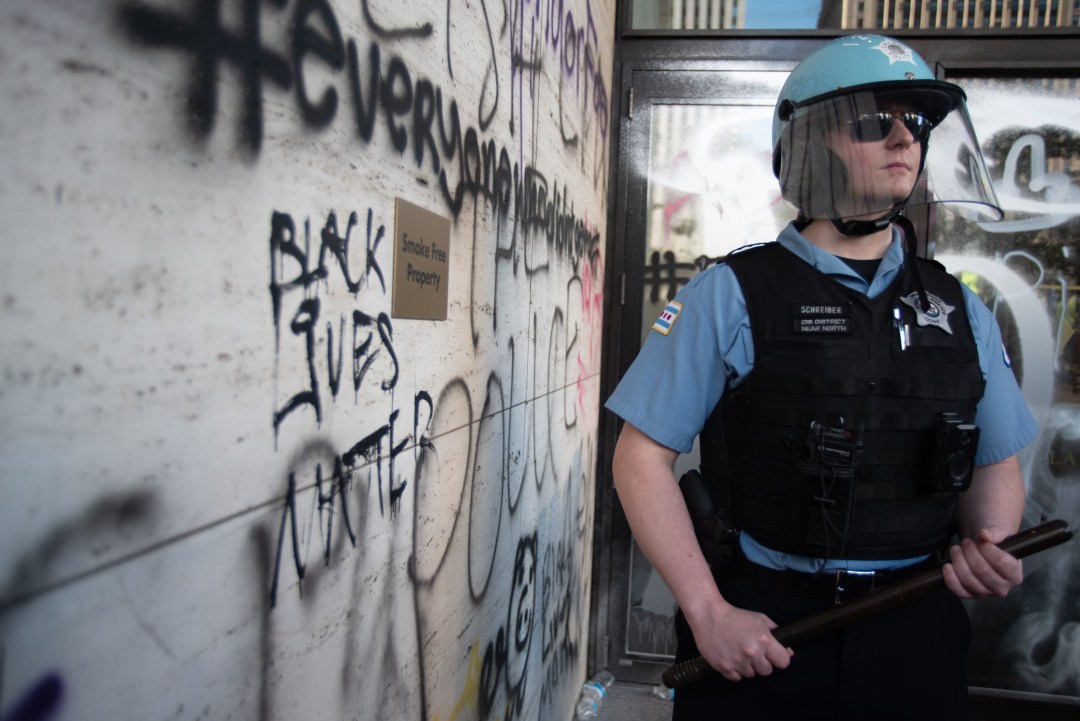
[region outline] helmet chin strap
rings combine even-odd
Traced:
[[[899,218],[909,200],[905,197],[904,201],[896,203],[888,214],[880,218],[871,220],[845,220],[841,218],[831,218],[830,220],[836,229],[842,234],[849,237],[859,237],[869,235],[886,229]]]
[[[865,236],[885,229],[895,223],[899,228],[904,241],[905,263],[911,268],[918,298],[924,313],[932,307],[916,261],[917,237],[913,224],[902,213],[908,203],[908,199],[895,204],[887,215],[874,220],[845,221],[840,218],[830,218],[832,224],[843,234],[850,237]],[[796,221],[797,227],[802,220],[801,231],[810,221],[801,215]]]
[[[902,212],[907,203],[906,199],[901,203],[897,203],[887,215],[876,220],[858,221],[846,221],[836,218],[830,220],[841,233],[850,237],[867,235],[885,229],[894,223],[899,227],[904,243],[905,262],[911,268],[916,290],[923,312],[927,312],[932,306],[923,282],[916,259],[917,245],[917,237],[913,224]]]

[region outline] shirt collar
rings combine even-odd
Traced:
[[[793,222],[787,225],[778,236],[778,242],[785,248],[821,272],[842,279],[846,284],[858,287],[870,297],[874,297],[890,284],[904,264],[904,252],[899,231],[894,225],[892,240],[883,258],[873,281],[869,286],[858,274],[839,258],[819,248],[811,243],[797,230]]]

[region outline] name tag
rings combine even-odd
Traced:
[[[851,303],[834,304],[814,303],[793,303],[792,307],[793,319],[793,332],[803,334],[851,334]]]

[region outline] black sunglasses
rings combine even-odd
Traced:
[[[849,126],[852,139],[858,142],[873,142],[882,140],[890,133],[894,121],[900,121],[911,134],[915,140],[921,143],[927,140],[932,129],[930,121],[921,113],[913,112],[895,113],[879,112],[858,115],[854,120],[846,121],[845,125]]]

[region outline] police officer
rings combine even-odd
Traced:
[[[1038,432],[1015,381],[994,318],[976,296],[937,264],[916,257],[913,232],[901,213],[914,203],[941,203],[970,218],[1001,218],[959,86],[936,79],[923,60],[903,43],[879,36],[855,36],[826,43],[795,68],[779,95],[773,121],[774,167],[784,196],[799,213],[774,242],[740,251],[694,278],[662,314],[607,406],[625,420],[612,463],[617,492],[637,541],[676,597],[677,662],[700,655],[722,676],[677,691],[673,718],[954,719],[967,718],[964,662],[971,628],[961,600],[1004,595],[1023,580],[1021,563],[994,545],[1019,529],[1025,490],[1016,455]],[[837,605],[943,560],[946,589],[792,649],[772,637],[772,628]],[[703,554],[672,468],[700,434],[702,474],[720,492],[740,528],[735,561],[715,575]]]

